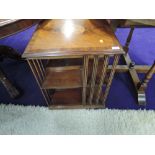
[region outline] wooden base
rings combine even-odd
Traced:
[[[49,105],[49,109],[53,110],[56,109],[105,109],[105,106],[103,105],[93,105],[95,104],[91,105],[82,105],[82,103],[79,105],[73,105],[75,104],[71,105],[66,105],[68,106],[60,105]]]

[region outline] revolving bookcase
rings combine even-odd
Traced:
[[[107,99],[112,82],[119,60],[120,55],[124,54],[123,50],[117,39],[109,26],[105,20],[46,20],[39,25],[27,47],[22,57],[26,58],[34,75],[37,82],[49,108],[53,109],[60,108],[60,109],[67,108],[105,108]]]

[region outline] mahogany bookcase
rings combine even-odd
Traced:
[[[124,51],[106,20],[46,20],[41,22],[38,27],[23,54],[22,57],[26,58],[38,84],[43,95],[49,108],[53,109],[62,108],[60,109],[69,108],[105,108],[106,104],[106,101],[119,60],[120,55],[124,55]]]

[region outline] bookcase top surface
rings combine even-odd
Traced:
[[[98,54],[96,55],[105,54],[119,54],[124,53],[124,52],[121,46],[114,33],[111,29],[106,20],[102,20],[92,19],[91,20],[85,19],[74,19],[70,20],[64,19],[54,19],[52,20],[45,20],[41,23],[39,25],[28,45],[24,52],[23,57],[27,58],[40,57],[38,58],[44,57],[48,57],[48,56],[52,57],[59,56],[68,56],[73,55],[71,56],[78,55],[82,56],[85,55],[91,55]]]

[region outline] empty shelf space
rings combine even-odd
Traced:
[[[77,69],[65,70],[61,70],[53,71],[53,69],[51,68],[47,68],[46,71],[46,75],[42,85],[43,90],[44,89],[60,89],[73,88],[77,88],[82,87],[82,69]]]
[[[91,105],[87,104],[83,105],[82,102],[82,89],[68,89],[66,90],[60,90],[55,92],[54,95],[51,96],[52,100],[52,102],[49,106],[50,109],[76,109],[80,108],[78,109],[85,108],[91,109],[100,108],[104,108],[104,106],[100,104],[97,105],[93,104]]]
[[[82,95],[82,92],[80,88],[78,89],[74,89],[60,90],[56,91],[52,97],[53,103],[55,105],[77,105],[81,104],[82,100],[81,93]]]
[[[60,67],[75,66],[82,66],[82,59],[78,58],[73,58],[75,59],[71,58],[67,58],[69,59],[53,59],[49,61],[46,67],[48,68],[51,67],[55,68],[56,67]]]

